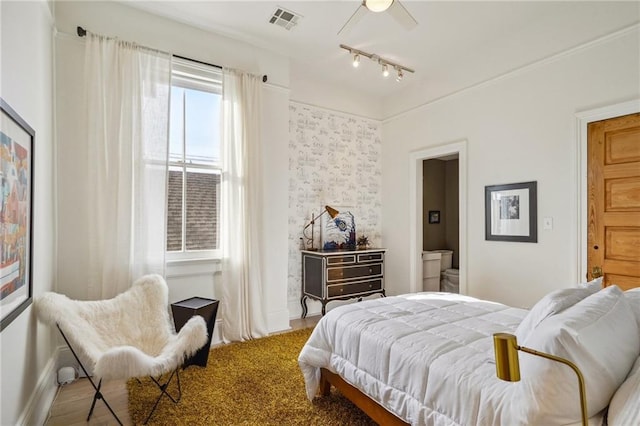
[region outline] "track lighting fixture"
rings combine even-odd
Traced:
[[[396,80],[401,81],[404,76],[404,71],[414,73],[414,70],[380,57],[376,54],[369,53],[341,44],[340,48],[347,50],[353,57],[353,61],[352,63],[354,68],[358,68],[360,61],[360,57],[365,57],[379,64],[382,68],[382,73],[383,77],[388,77],[390,73],[389,71],[389,67],[393,67],[397,74]]]

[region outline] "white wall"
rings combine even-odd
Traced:
[[[502,78],[412,110],[405,114],[386,120],[383,125],[383,242],[388,247],[386,271],[389,294],[409,292],[409,156],[412,151],[464,139],[468,140],[468,260],[468,293],[473,296],[492,299],[516,306],[530,306],[550,290],[570,286],[578,281],[576,223],[577,217],[576,134],[576,112],[638,98],[640,94],[640,39],[637,26],[634,31],[628,31],[512,73]],[[484,186],[526,181],[538,181],[538,244],[484,241]],[[542,217],[553,217],[554,230],[542,230]]]
[[[77,117],[82,117],[84,41],[75,35],[76,26],[81,26],[93,32],[135,42],[182,56],[260,74],[267,74],[269,82],[263,88],[263,109],[264,121],[262,137],[265,166],[263,170],[265,206],[263,219],[265,238],[282,246],[281,254],[285,252],[286,234],[278,235],[278,230],[286,229],[287,217],[270,214],[277,208],[274,204],[286,200],[288,177],[286,166],[287,146],[289,80],[288,59],[252,46],[140,11],[117,2],[56,2],[56,25],[61,32],[56,39],[57,52],[57,113],[59,148],[59,241],[58,249],[59,259],[58,291],[73,297],[83,299],[87,297],[86,287],[87,277],[82,267],[87,261],[87,249],[86,230],[89,219],[82,207],[86,198],[86,179],[77,165],[86,157],[85,141],[83,137],[84,125]],[[216,288],[219,279],[218,264],[213,262],[190,262],[170,265],[167,271],[171,302],[193,296],[220,298]],[[264,252],[265,297],[270,332],[289,328],[286,294],[287,265],[285,256],[276,257],[279,251],[270,246]]]
[[[55,254],[54,247],[54,194],[53,151],[52,48],[53,21],[47,2],[19,2],[1,1],[0,6],[0,22],[1,34],[0,95],[35,131],[34,160],[33,259],[33,294],[35,298],[54,287]],[[53,360],[54,348],[53,329],[37,323],[33,303],[0,333],[0,425],[25,424],[42,424],[49,405],[55,393]]]

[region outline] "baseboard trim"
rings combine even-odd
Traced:
[[[56,348],[46,365],[38,380],[38,382],[16,424],[25,426],[38,424],[39,425],[44,424],[47,419],[50,408],[52,405],[57,392],[57,370],[56,366],[60,348]]]
[[[291,299],[287,301],[290,315],[289,319],[300,319],[302,315],[302,307],[300,301],[296,299]],[[307,317],[312,316],[321,315],[321,303],[315,300],[307,299],[306,303],[307,307]]]

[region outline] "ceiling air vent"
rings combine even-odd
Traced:
[[[290,30],[297,25],[302,16],[291,11],[278,6],[270,19],[269,18],[269,23],[279,26],[287,30]]]

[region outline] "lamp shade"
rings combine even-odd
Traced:
[[[520,376],[518,350],[517,339],[515,335],[504,333],[497,333],[493,335],[494,341],[495,358],[496,364],[496,374],[500,379],[513,382],[520,381]]]
[[[370,11],[375,12],[382,12],[386,10],[393,4],[394,0],[366,0],[365,5]]]
[[[332,219],[336,217],[339,213],[339,211],[327,205],[326,204],[325,209]]]

